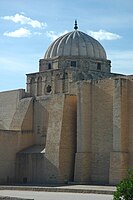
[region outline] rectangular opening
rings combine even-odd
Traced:
[[[72,67],[76,67],[76,61],[71,61],[71,65]]]
[[[97,70],[101,70],[101,63],[97,63]]]

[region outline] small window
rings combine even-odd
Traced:
[[[48,64],[48,69],[51,69],[51,63]]]
[[[71,61],[71,65],[72,67],[76,67],[76,61]]]
[[[97,70],[101,70],[101,63],[97,63]]]
[[[52,90],[50,85],[48,85],[46,89],[47,93],[51,93]]]

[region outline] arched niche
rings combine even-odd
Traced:
[[[35,78],[33,76],[30,81],[30,94],[31,96],[35,95]]]
[[[40,75],[37,80],[37,96],[41,96],[42,94],[42,77]]]

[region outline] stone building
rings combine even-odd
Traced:
[[[28,183],[31,184],[56,183],[64,183],[73,182],[82,184],[86,183],[91,184],[116,184],[125,177],[128,169],[133,167],[133,81],[133,77],[129,76],[111,73],[111,61],[107,59],[106,52],[100,43],[88,35],[78,30],[77,23],[75,20],[74,31],[68,33],[60,37],[53,42],[45,53],[44,58],[39,60],[39,72],[27,74],[27,90],[22,89],[2,92],[0,94],[0,184]]]

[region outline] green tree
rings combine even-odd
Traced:
[[[117,185],[116,192],[114,192],[114,196],[113,200],[133,200],[133,170],[129,170],[128,172],[128,176]]]

